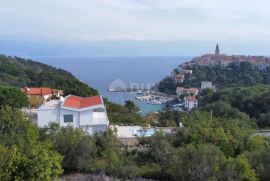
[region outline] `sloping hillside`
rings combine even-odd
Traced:
[[[225,68],[216,66],[217,67],[211,66],[207,67],[199,66],[192,66],[193,73],[185,76],[183,83],[174,84],[173,77],[167,77],[161,81],[158,85],[157,89],[161,92],[171,94],[175,94],[176,87],[201,87],[201,81],[211,81],[216,87],[220,88],[228,86],[237,85],[248,85],[250,86],[258,84],[265,84],[270,85],[270,68],[265,69],[261,70],[255,68],[248,62],[242,62],[239,66],[231,65]],[[175,73],[179,73],[177,69],[174,69]]]
[[[77,79],[70,73],[64,70],[55,68],[42,63],[37,62],[20,58],[1,55],[0,58],[0,85],[5,85],[21,87],[26,86],[47,86],[53,88],[61,89],[67,94],[71,94],[81,96],[89,96],[98,94],[97,90],[90,87]]]

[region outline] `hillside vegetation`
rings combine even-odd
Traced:
[[[212,110],[214,116],[223,117],[229,117],[238,118],[241,120],[248,120],[248,117],[255,120],[258,126],[262,128],[270,127],[270,85],[256,85],[254,86],[238,86],[228,87],[218,90],[215,92],[210,90],[206,90],[202,92],[199,102],[201,108],[208,111]]]
[[[244,87],[245,86],[226,87],[215,92],[208,90],[202,93],[200,100],[200,110],[188,112],[165,111],[148,118],[160,126],[176,126],[179,121],[185,125],[181,128],[175,127],[175,134],[165,134],[158,131],[153,137],[139,139],[141,145],[145,146],[131,149],[122,145],[116,138],[113,129],[105,133],[91,136],[81,130],[70,127],[60,127],[56,124],[52,124],[47,127],[38,129],[18,108],[27,104],[27,100],[18,87],[28,85],[33,86],[49,86],[59,88],[69,92],[82,88],[78,93],[82,96],[97,92],[88,87],[66,71],[56,69],[39,63],[12,58],[4,57],[1,61],[1,84],[16,86],[18,88],[10,87],[0,87],[0,180],[57,180],[63,174],[81,173],[92,174],[102,173],[121,179],[145,178],[162,180],[189,181],[220,180],[224,181],[239,180],[251,181],[262,180],[270,180],[269,168],[270,152],[269,139],[252,135],[252,131],[256,126],[253,121],[258,116],[267,119],[270,102],[269,86],[263,85]],[[105,100],[109,117],[111,123],[120,124],[145,124],[144,120],[137,113],[138,109],[134,103],[128,100],[124,106],[113,104]],[[74,85],[66,82],[74,80]]]
[[[49,87],[63,90],[66,95],[71,94],[85,97],[94,95],[98,94],[97,90],[90,87],[84,83],[75,78],[72,74],[64,70],[55,68],[42,63],[37,62],[20,58],[1,55],[0,58],[0,85],[4,85],[20,87],[29,86],[47,86]]]
[[[173,78],[168,77],[161,81],[158,86],[158,90],[165,93],[171,94],[175,94],[176,87],[180,86],[185,87],[201,87],[201,81],[210,81],[218,87],[223,87],[235,85],[243,85],[266,84],[270,84],[270,69],[268,68],[264,70],[255,69],[249,62],[242,62],[239,66],[233,65],[229,65],[231,66],[225,68],[216,66],[217,67],[213,67],[194,66],[192,69],[193,73],[189,75],[185,75],[184,83],[174,84]]]

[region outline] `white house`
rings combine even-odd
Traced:
[[[106,109],[101,96],[96,96],[84,98],[76,96],[71,95],[66,97],[59,100],[52,100],[40,106],[37,111],[37,118],[38,116],[37,123],[38,127],[42,127],[47,126],[51,123],[57,123],[61,126],[65,127],[66,126],[72,126],[75,128],[81,128],[85,131],[92,135],[92,134],[106,131],[109,124],[109,121],[107,116]]]
[[[188,110],[190,110],[197,107],[198,105],[198,101],[196,97],[194,96],[186,96],[188,97],[184,97],[185,104],[185,108]]]
[[[202,91],[204,89],[212,89],[213,87],[212,82],[208,81],[202,81],[201,83],[201,87]]]

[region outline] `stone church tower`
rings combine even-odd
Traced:
[[[217,43],[215,51],[215,55],[218,56],[219,56],[220,51],[219,48],[219,44]]]

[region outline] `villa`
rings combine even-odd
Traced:
[[[194,96],[186,96],[188,97],[184,97],[185,104],[185,108],[188,110],[191,110],[197,107],[198,105],[198,101],[196,97]]]
[[[45,87],[34,87],[28,88],[30,87],[25,87],[21,89],[26,95],[28,98],[29,102],[31,106],[38,106],[47,101],[48,101],[54,96],[58,98],[63,95],[63,91],[61,90],[53,89]]]
[[[51,123],[58,123],[62,127],[71,126],[75,128],[82,128],[86,132],[87,132],[91,135],[101,132],[105,132],[109,124],[109,121],[107,116],[106,109],[101,96],[96,96],[84,98],[76,96],[71,95],[64,98],[61,96],[60,100],[52,100],[43,104],[38,108],[37,113],[37,123],[38,127],[43,127],[47,126]]]

